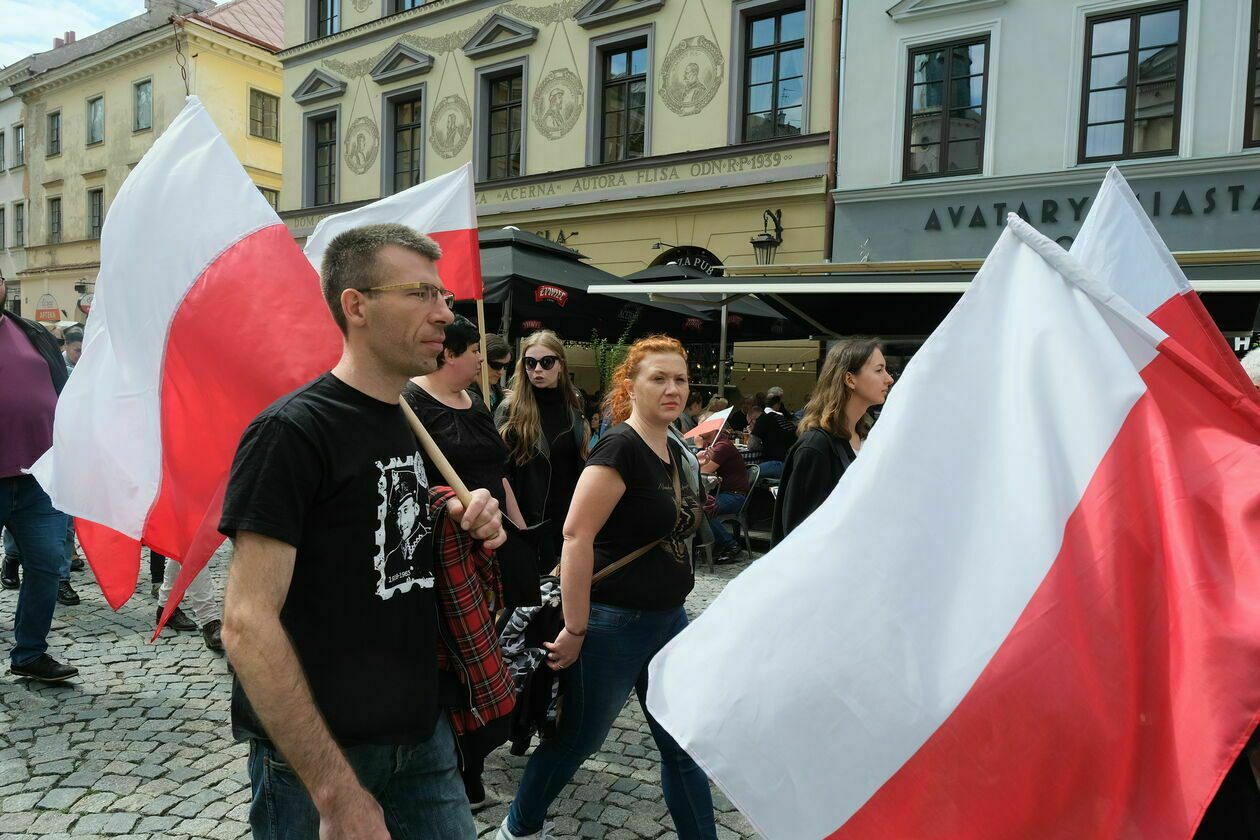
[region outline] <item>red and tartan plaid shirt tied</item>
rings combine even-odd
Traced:
[[[485,549],[483,542],[473,538],[446,514],[446,503],[456,495],[449,487],[430,488],[429,501],[435,536],[435,587],[439,617],[438,667],[455,673],[468,693],[469,708],[453,708],[448,710],[457,733],[469,732],[511,712],[515,702],[515,689],[503,660],[493,621],[493,610],[501,598],[501,587],[493,552]]]

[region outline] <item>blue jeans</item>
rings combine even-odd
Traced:
[[[55,609],[58,583],[68,573],[69,561],[65,551],[67,516],[53,508],[50,498],[32,476],[0,477],[0,527],[7,528],[24,550],[22,557],[23,573],[14,622],[16,643],[10,655],[11,664],[19,665],[28,664],[48,651],[46,639]]]
[[[736,541],[724,524],[717,520],[716,516],[724,515],[738,512],[744,503],[747,495],[725,492],[720,492],[716,498],[716,506],[715,515],[707,518],[715,538],[715,548],[723,550],[737,545]]]
[[[658,651],[688,624],[683,607],[661,611],[642,611],[592,603],[587,633],[579,658],[572,666],[559,672],[562,705],[555,737],[543,740],[529,759],[507,818],[508,830],[518,837],[540,831],[549,807],[585,760],[599,750],[632,689],[637,693],[661,757],[661,774],[664,799],[674,821],[679,840],[717,840],[710,788],[705,774],[645,709],[649,662]]]
[[[450,724],[444,712],[439,718],[433,735],[428,740],[412,746],[358,745],[342,750],[363,787],[376,798],[383,810],[386,826],[391,836],[403,840],[475,840],[476,832],[457,763],[456,745]],[[251,740],[248,764],[252,793],[250,824],[254,840],[318,840],[320,815],[296,774],[268,741]]]
[[[775,460],[776,461],[764,461],[759,464],[759,479],[778,479],[782,477],[784,462]]]
[[[6,527],[3,531],[3,546],[7,563],[20,564],[22,556],[20,547],[11,530]],[[69,582],[70,577],[70,560],[74,556],[75,546],[74,518],[67,516],[67,527],[65,543],[65,554],[67,562],[61,580]]]

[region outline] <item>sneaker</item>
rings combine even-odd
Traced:
[[[165,626],[175,631],[188,632],[194,632],[199,629],[196,623],[193,621],[177,606],[173,611]],[[159,606],[156,611],[156,620],[160,621],[163,610],[163,607]]]
[[[10,673],[16,676],[29,678],[45,682],[59,682],[77,676],[79,672],[77,668],[59,662],[47,654],[43,654],[34,660],[23,665],[11,664]]]
[[[723,565],[738,562],[744,553],[737,543],[725,548],[714,560],[715,565]]]
[[[5,589],[15,590],[20,588],[20,576],[18,563],[6,559],[0,563],[0,585]]]
[[[222,652],[224,648],[221,637],[222,622],[217,619],[208,622],[200,628],[202,636],[207,648],[215,652]]]
[[[72,558],[70,567],[72,571],[82,571],[85,567],[84,559],[77,554]]]
[[[510,833],[508,829],[507,817],[506,816],[496,835],[495,840],[549,840],[550,837],[554,840],[554,836],[551,832],[554,827],[554,823],[545,823],[540,831],[526,835],[515,835]]]
[[[80,604],[80,598],[77,594],[68,580],[63,580],[59,582],[56,600],[59,604],[67,606],[72,606]]]

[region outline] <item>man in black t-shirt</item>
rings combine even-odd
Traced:
[[[439,706],[436,663],[437,613],[428,489],[432,482],[398,400],[408,378],[433,371],[452,312],[435,266],[441,250],[432,240],[402,225],[372,225],[340,233],[329,245],[320,270],[324,295],[343,336],[343,354],[334,369],[272,404],[246,427],[234,460],[219,529],[235,541],[221,635],[236,672],[232,702],[233,735],[250,740],[251,822],[256,838],[282,826],[286,837],[407,837],[449,840],[475,837],[450,726]],[[498,505],[486,490],[477,490],[467,508],[450,501],[450,515],[493,549],[503,541]]]
[[[766,407],[751,429],[749,449],[760,450],[762,459],[759,463],[761,478],[777,478],[781,477],[787,452],[796,438],[796,427],[792,420],[787,416],[782,404],[783,390],[776,386],[768,390],[766,397]]]

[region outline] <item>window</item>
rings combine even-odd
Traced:
[[[14,247],[22,247],[25,245],[25,205],[22,203],[14,203]]]
[[[620,47],[604,51],[601,62],[601,96],[602,110],[600,128],[601,162],[610,162],[644,157],[646,125],[648,54],[646,41],[636,45]]]
[[[750,141],[801,134],[802,126],[805,56],[805,8],[796,8],[745,19],[745,62],[743,104],[743,140]]]
[[[48,244],[59,244],[62,240],[62,223],[61,200],[58,196],[57,198],[48,199]]]
[[[0,205],[0,249],[7,247],[5,217],[5,208]]]
[[[5,154],[6,150],[5,137],[5,132],[0,132],[0,170],[5,169]],[[0,243],[0,247],[2,247],[2,243]]]
[[[1249,39],[1250,48],[1246,89],[1246,113],[1244,145],[1250,147],[1260,146],[1260,0],[1253,0]]]
[[[133,131],[140,131],[152,128],[152,80],[145,80],[133,84]]]
[[[1079,155],[1080,162],[1145,157],[1175,153],[1179,140],[1185,16],[1183,3],[1178,3],[1087,19]]]
[[[279,97],[257,90],[250,90],[250,118],[249,131],[250,135],[279,142],[278,129]]]
[[[493,180],[514,177],[521,175],[521,143],[523,123],[523,71],[518,68],[507,74],[487,79],[488,93],[486,179]]]
[[[975,173],[982,170],[986,114],[988,39],[983,38],[913,49],[910,53],[903,173],[906,179]]]
[[[313,205],[321,205],[334,203],[336,199],[337,119],[335,115],[327,115],[312,120],[314,135]]]
[[[98,97],[88,100],[87,107],[86,144],[91,145],[104,141],[104,102],[103,97]]]
[[[396,13],[420,7],[426,0],[392,0],[393,12]]]
[[[13,127],[14,139],[14,167],[25,165],[25,130],[23,124],[18,124]]]
[[[47,156],[53,156],[61,154],[61,113],[59,111],[48,114],[47,118]]]
[[[258,189],[273,210],[278,210],[278,206],[279,192],[276,190],[259,186]]]
[[[95,239],[100,239],[103,225],[104,212],[103,189],[88,190],[88,238]]]
[[[398,192],[420,183],[422,178],[423,132],[422,120],[423,116],[422,98],[417,96],[407,100],[392,102],[393,118],[393,192]]]
[[[315,24],[314,37],[321,38],[340,32],[340,0],[314,0],[314,20]]]

